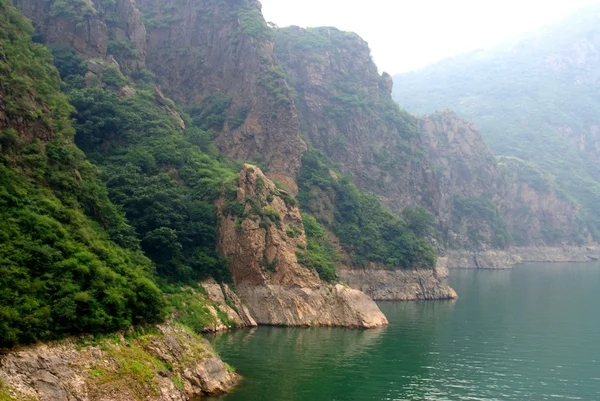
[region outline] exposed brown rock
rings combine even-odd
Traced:
[[[356,327],[373,327],[387,324],[387,320],[373,301],[362,292],[337,285],[327,285],[320,280],[316,272],[299,264],[296,256],[297,246],[306,247],[306,240],[299,208],[292,204],[261,171],[257,167],[246,164],[241,170],[236,202],[245,207],[243,216],[227,214],[225,202],[221,202],[218,247],[219,251],[229,259],[231,272],[239,296],[258,324],[343,326]]]
[[[260,2],[250,0],[246,4],[231,2],[165,0],[160,2],[153,0],[139,0],[137,4],[145,15],[154,22],[147,26],[147,53],[146,58],[148,67],[160,77],[162,86],[167,96],[186,104],[199,104],[212,94],[220,94],[231,98],[229,113],[233,115],[243,109],[248,111],[238,127],[227,122],[217,134],[216,142],[220,150],[230,158],[244,160],[253,159],[265,161],[269,167],[268,175],[296,194],[297,189],[294,179],[300,165],[301,157],[307,145],[300,139],[295,107],[287,82],[279,75],[280,67],[274,55],[274,44],[268,36],[270,31],[260,13]],[[253,15],[253,23],[264,28],[263,37],[254,37],[246,32],[241,22],[248,15]],[[161,18],[169,19],[169,23],[163,23]]]
[[[562,198],[553,188],[533,188],[525,175],[519,172],[523,166],[515,162],[499,164],[484,142],[476,126],[451,112],[442,112],[417,119],[403,112],[389,113],[395,106],[390,95],[390,81],[387,73],[379,76],[367,43],[354,34],[340,31],[334,28],[305,28],[291,27],[277,30],[277,53],[288,76],[297,93],[297,107],[300,126],[314,146],[322,150],[347,173],[351,174],[358,186],[379,195],[392,211],[399,213],[407,206],[425,206],[436,218],[438,229],[443,233],[446,246],[459,249],[479,248],[486,249],[503,245],[494,244],[494,224],[487,218],[457,215],[454,205],[457,200],[479,198],[489,201],[498,212],[508,231],[520,234],[519,243],[540,244],[547,242],[543,232],[561,232],[560,237],[571,241],[586,230],[577,223],[577,206]],[[304,46],[307,39],[320,46]],[[477,244],[469,233],[475,233],[479,240]]]
[[[136,90],[130,86],[125,86],[121,88],[120,87],[118,94],[118,96],[122,98],[126,98],[132,96],[133,96],[136,94]]]
[[[275,285],[240,285],[236,287],[240,296],[248,306],[252,314],[260,324],[295,326],[338,326],[362,328],[372,328],[387,325],[388,321],[373,300],[363,292],[339,284],[335,285],[324,285],[315,288],[305,287],[294,287]]]
[[[125,43],[134,47],[133,52],[127,52],[118,51],[113,54],[124,72],[131,72],[144,66],[146,34],[141,15],[135,6],[133,0],[117,0],[115,4],[107,8],[99,1],[89,1],[85,7],[86,11],[80,10],[75,6],[75,17],[63,16],[54,12],[52,8],[53,2],[44,0],[19,0],[14,3],[20,7],[24,14],[30,18],[46,44],[56,44],[70,46],[87,59],[94,58],[105,59],[109,54],[109,45],[111,40],[115,43]],[[109,17],[111,22],[107,23]]]

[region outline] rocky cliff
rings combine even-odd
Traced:
[[[511,268],[520,263],[535,262],[547,262],[551,263],[558,262],[588,262],[600,260],[600,249],[596,246],[574,246],[564,245],[551,247],[543,246],[511,247],[505,250],[470,251],[460,250],[450,250],[448,253],[448,267],[454,269],[504,269]]]
[[[444,282],[448,274],[448,257],[439,257],[437,267],[432,270],[417,269],[403,270],[375,269],[340,269],[340,278],[351,287],[359,289],[364,292],[375,300],[400,300],[404,301],[425,300],[454,299],[458,297],[455,291]]]
[[[533,169],[515,160],[496,161],[473,124],[447,112],[416,118],[398,109],[391,99],[392,81],[388,74],[379,75],[371,58],[368,45],[357,35],[332,28],[300,28],[270,29],[262,18],[259,2],[247,0],[186,2],[139,0],[135,2],[121,0],[114,5],[67,3],[69,8],[57,1],[20,0],[21,9],[33,20],[45,43],[70,45],[88,59],[88,75],[101,74],[107,63],[115,63],[126,73],[146,66],[154,73],[166,94],[187,107],[195,122],[217,132],[215,142],[228,158],[260,160],[267,169],[267,176],[280,182],[295,196],[297,190],[296,179],[306,145],[299,135],[301,131],[313,148],[319,149],[360,187],[376,194],[399,216],[407,206],[423,206],[435,216],[439,239],[449,248],[478,250],[503,249],[511,245],[578,243],[589,241],[587,233],[578,222],[578,208]],[[90,32],[74,34],[77,29],[95,30],[92,39]],[[92,58],[107,59],[100,64]]]
[[[258,0],[247,0],[218,2],[209,0],[180,2],[176,1],[119,0],[115,3],[106,3],[99,1],[79,2],[52,0],[21,0],[16,2],[26,16],[32,20],[45,44],[70,46],[87,59],[101,59],[118,64],[122,72],[134,74],[146,66],[156,74],[163,90],[167,96],[193,109],[211,110],[213,120],[207,115],[198,116],[208,127],[217,130],[216,143],[221,151],[231,159],[258,160],[269,166],[268,174],[294,193],[296,189],[294,178],[299,168],[301,156],[306,147],[300,136],[292,94],[274,54],[274,44],[271,30],[265,23]],[[91,69],[90,74],[99,75]]]
[[[600,7],[592,5],[557,23],[495,46],[447,59],[418,71],[395,76],[394,97],[400,105],[415,113],[430,113],[440,109],[452,108],[461,116],[477,123],[485,139],[495,154],[520,158],[551,176],[556,187],[561,189],[576,203],[583,225],[580,238],[566,235],[573,225],[565,222],[562,227],[570,227],[562,235],[563,242],[574,244],[589,242],[588,232],[595,242],[599,240],[600,215],[597,206],[600,199],[600,191],[598,127],[600,123],[597,111],[600,106],[599,88],[600,46]],[[557,209],[551,216],[556,218],[560,213]]]
[[[578,222],[578,208],[554,188],[546,177],[521,162],[504,160],[499,164],[488,148],[475,125],[450,112],[431,114],[418,119],[397,109],[391,99],[391,82],[387,73],[379,75],[370,55],[368,45],[357,35],[340,31],[334,28],[305,28],[291,27],[277,30],[277,54],[297,94],[296,102],[300,127],[315,148],[320,149],[339,165],[342,171],[351,174],[357,185],[378,195],[399,215],[406,206],[424,206],[435,216],[446,246],[453,248],[504,248],[515,242],[519,244],[569,242],[581,241],[587,234]]]
[[[118,59],[119,64],[124,71],[131,73],[143,67],[146,54],[146,32],[141,15],[132,0],[118,0],[112,3],[85,1],[80,2],[37,0],[18,0],[14,2],[34,24],[43,42],[50,45],[62,45],[72,47],[79,53],[89,58],[105,59],[111,57]]]
[[[216,142],[220,150],[230,158],[245,160],[251,159],[265,162],[268,167],[268,175],[295,192],[295,175],[299,169],[301,156],[306,147],[300,136],[292,94],[274,54],[273,36],[261,13],[261,5],[257,0],[199,1],[175,1],[138,0],[137,4],[145,17],[147,33],[147,66],[158,76],[166,94],[175,100],[191,106],[214,107],[217,99],[222,101],[224,121],[212,126],[217,131]]]
[[[159,401],[185,401],[209,395],[219,395],[227,391],[239,381],[239,376],[218,358],[207,341],[201,339],[175,324],[165,324],[140,332],[118,334],[105,339],[84,338],[39,345],[17,349],[0,356],[0,399],[13,400],[66,401],[71,400],[92,401],[96,400],[133,401],[141,399]]]
[[[326,326],[374,327],[387,324],[387,320],[373,301],[362,292],[342,286],[323,283],[315,271],[299,263],[297,253],[306,248],[306,239],[301,215],[293,199],[284,191],[279,189],[255,166],[245,164],[240,173],[238,190],[235,199],[221,201],[218,246],[219,251],[228,258],[233,280],[238,294],[256,321],[261,324],[304,326],[320,325]]]

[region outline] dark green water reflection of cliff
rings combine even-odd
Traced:
[[[245,378],[240,387],[222,401],[268,401],[453,400],[600,400],[600,264],[532,264],[505,271],[452,271],[449,281],[461,298],[453,302],[390,302],[379,304],[391,323],[389,327],[373,330],[314,328],[309,329],[260,327],[254,330],[241,330],[208,338],[223,358],[235,367]]]

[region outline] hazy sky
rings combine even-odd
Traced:
[[[493,44],[558,20],[583,6],[600,2],[599,0],[401,0],[261,0],[266,20],[273,22],[282,27],[292,25],[307,26],[334,26],[343,30],[356,32],[368,42],[372,50],[373,57],[380,70],[395,73],[417,69],[444,58]]]

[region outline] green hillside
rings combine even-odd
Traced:
[[[108,199],[106,189],[99,179],[97,169],[86,160],[83,154],[72,142],[74,131],[69,122],[69,116],[73,109],[59,89],[60,79],[52,64],[51,55],[44,47],[31,41],[32,26],[7,0],[0,1],[0,39],[2,55],[0,62],[1,135],[0,178],[0,347],[56,338],[68,333],[113,331],[126,328],[133,324],[160,320],[164,315],[164,303],[161,293],[154,282],[152,263],[141,253],[135,233],[119,210]]]

